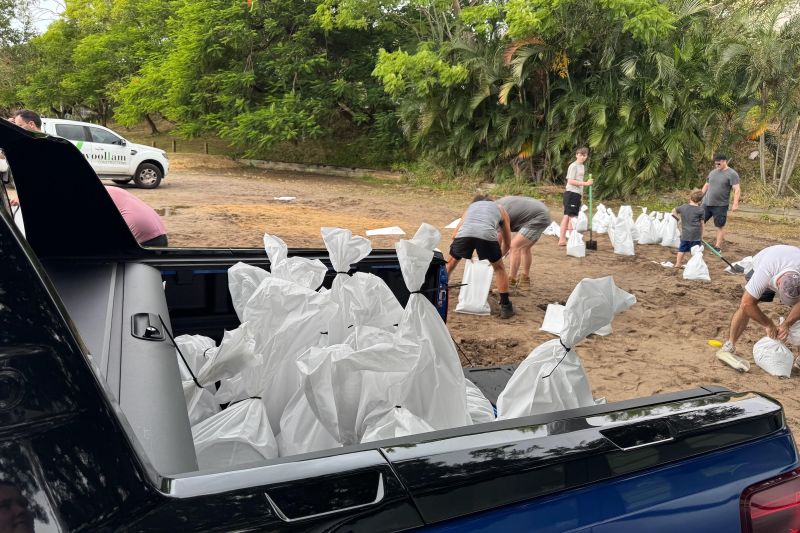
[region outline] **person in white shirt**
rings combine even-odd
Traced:
[[[765,248],[754,257],[752,271],[746,276],[747,282],[739,307],[732,317],[729,338],[721,349],[732,354],[736,353],[735,345],[751,319],[764,327],[767,337],[784,341],[788,336],[789,328],[800,319],[800,247],[785,245],[776,245]],[[776,294],[781,304],[791,306],[787,317],[780,325],[776,325],[759,307],[759,302],[772,302]]]

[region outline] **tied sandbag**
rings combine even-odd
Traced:
[[[543,231],[543,235],[554,236],[558,237],[560,234],[560,228],[559,224],[555,222],[551,222],[549,226]]]
[[[280,456],[283,457],[335,448],[342,446],[337,439],[333,437],[319,420],[309,404],[303,389],[301,387],[290,400],[280,420],[280,432],[276,437]]]
[[[608,232],[608,228],[610,220],[607,210],[603,203],[599,203],[596,208],[596,212],[592,218],[592,229],[593,233],[603,234]]]
[[[368,420],[377,420],[402,402],[408,393],[412,370],[419,357],[420,347],[396,336],[393,343],[379,342],[355,352],[350,345],[343,344],[320,348],[312,347],[298,359],[297,365],[303,377],[302,387],[309,405],[316,417],[334,439],[343,445],[358,444],[373,425]]]
[[[465,379],[466,393],[466,401],[468,413],[473,424],[477,424],[491,422],[495,421],[495,414],[494,409],[491,403],[477,386],[468,379]]]
[[[200,335],[180,335],[174,339],[177,359],[182,381],[192,380],[203,366],[206,362],[209,352],[216,349],[216,342],[211,338]],[[187,370],[187,363],[189,367]]]
[[[228,282],[229,290],[234,309],[241,323],[243,320],[243,309],[245,304],[263,280],[271,274],[261,268],[241,262],[239,262],[228,269]]]
[[[182,382],[183,391],[190,423],[193,426],[206,419],[220,412],[220,406],[211,391],[205,388],[197,386],[193,380]]]
[[[609,228],[609,237],[615,254],[627,256],[631,256],[635,255],[633,238],[631,234],[631,227],[626,217],[616,217]]]
[[[468,259],[465,263],[465,267],[462,282],[465,286],[461,287],[459,294],[458,301],[455,311],[461,313],[479,315],[490,315],[490,307],[488,303],[488,296],[491,286],[494,270],[491,264],[488,260],[476,260]]]
[[[431,426],[402,406],[396,406],[392,409],[382,414],[376,418],[368,420],[368,427],[363,436],[361,442],[364,443],[435,431]]]
[[[278,447],[270,427],[263,403],[257,399],[247,399],[235,404],[192,427],[193,439],[199,467],[203,469],[229,468],[232,466],[278,458]]]
[[[662,239],[660,245],[666,247],[679,248],[680,244],[680,233],[677,224],[677,220],[670,214],[665,214],[661,229],[661,233]]]
[[[255,340],[249,329],[248,324],[244,323],[234,331],[225,331],[219,347],[207,351],[207,359],[197,374],[198,381],[205,387],[227,378],[231,378],[245,372],[250,368],[261,365],[263,361],[261,354],[255,352]]]
[[[411,385],[406,401],[398,403],[421,418],[432,427],[437,430],[468,425],[470,420],[466,410],[464,377],[458,354],[451,336],[438,311],[424,295],[418,292],[422,285],[440,237],[438,230],[429,224],[422,224],[412,240],[400,240],[396,245],[401,271],[410,295],[399,326],[398,334],[411,342],[419,345],[421,350],[419,359],[412,370]]]
[[[774,376],[783,377],[789,377],[791,373],[793,358],[792,352],[785,344],[778,340],[767,337],[763,337],[753,346],[753,356],[756,364],[768,373]]]
[[[588,218],[585,212],[589,208],[585,205],[582,205],[574,223],[573,228],[579,232],[583,232],[588,230]]]
[[[559,338],[545,343],[534,349],[516,370],[498,399],[497,405],[498,419],[509,419],[574,408],[590,406],[595,404],[584,368],[579,357],[573,348],[591,333],[610,324],[614,316],[630,308],[636,301],[636,297],[615,286],[612,276],[598,279],[582,279],[571,294],[564,309],[564,323]]]
[[[331,319],[325,345],[342,344],[354,326],[369,326],[387,329],[393,329],[400,319],[403,309],[395,296],[384,280],[370,273],[356,272],[352,276],[348,275],[351,266],[361,261],[372,251],[371,241],[363,237],[353,236],[350,230],[339,228],[326,227],[321,229],[321,235],[328,251],[332,266],[337,273],[328,295],[339,307],[339,312]]]
[[[586,248],[583,236],[579,231],[576,230],[571,232],[567,241],[566,250],[566,255],[579,258],[586,256]]]
[[[683,278],[689,280],[697,280],[710,281],[710,276],[708,267],[703,258],[703,245],[696,245],[691,248],[691,257],[685,266],[683,273]]]
[[[640,235],[635,223],[633,216],[633,211],[631,206],[627,205],[625,206],[621,206],[618,213],[618,217],[624,218],[628,226],[631,236],[631,237],[634,242],[638,241]]]
[[[565,306],[558,304],[548,304],[540,331],[545,331],[552,334],[560,336],[564,323],[564,314]],[[595,331],[590,333],[595,335],[604,336],[610,335],[613,331],[610,323],[606,326],[602,327]]]

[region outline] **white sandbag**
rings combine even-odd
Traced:
[[[340,306],[340,313],[346,313],[348,325],[357,326],[371,326],[381,328],[390,329],[397,325],[403,313],[403,309],[394,294],[383,279],[370,273],[357,272],[345,280],[341,288],[342,293],[346,295],[345,302],[345,310]]]
[[[242,313],[247,330],[252,334],[255,341],[254,352],[262,355],[262,364],[248,369],[243,377],[247,396],[258,396],[264,398],[273,432],[279,432],[280,418],[288,402],[300,386],[301,377],[295,363],[297,358],[311,346],[321,343],[322,332],[327,331],[330,320],[338,311],[338,306],[327,293],[318,293],[304,285],[283,279],[274,274],[263,280],[246,303]],[[267,243],[273,268],[294,258],[280,259],[285,253],[283,246],[274,246],[274,241]],[[313,283],[316,267],[310,264],[304,265],[313,272],[303,272],[302,263],[297,263],[301,268],[286,270],[307,283]]]
[[[240,322],[242,321],[242,311],[246,302],[252,295],[255,290],[264,278],[268,277],[270,273],[261,268],[241,262],[239,262],[228,269],[228,285],[233,305]]]
[[[616,217],[609,228],[609,235],[614,253],[619,255],[630,256],[635,255],[633,237],[632,239],[630,224],[626,217]]]
[[[790,376],[794,357],[792,351],[782,342],[765,336],[754,344],[753,351],[753,356],[756,364],[768,373],[775,376],[786,377]]]
[[[747,256],[742,259],[738,261],[731,263],[735,266],[741,266],[742,270],[745,274],[750,272],[753,268],[753,256]],[[735,274],[741,274],[741,272],[737,273],[732,271],[731,267],[727,266],[725,269],[725,272]]]
[[[458,303],[454,312],[479,315],[490,315],[490,307],[488,303],[488,296],[491,286],[493,278],[494,270],[491,264],[488,260],[476,260],[468,259],[465,263],[464,273],[462,279],[462,283],[467,284],[459,289]]]
[[[540,330],[556,335],[559,335],[563,327],[564,317],[564,306],[559,304],[548,304]]]
[[[372,442],[376,441],[435,431],[431,426],[402,406],[397,406],[373,420],[369,420],[368,427],[361,440],[362,443]]]
[[[661,229],[661,233],[662,239],[660,245],[666,247],[679,248],[680,244],[680,233],[677,224],[677,220],[670,214],[665,214],[663,223]]]
[[[215,399],[220,405],[238,401],[248,398],[248,394],[243,376],[240,374],[231,378],[221,380],[220,386],[214,394]]]
[[[543,235],[554,236],[558,237],[560,234],[560,225],[554,221],[543,231]]]
[[[793,324],[789,329],[789,333],[786,342],[796,346],[800,346],[800,321]],[[784,322],[784,318],[780,316],[779,320],[779,324],[782,324]]]
[[[601,202],[597,207],[594,215],[592,218],[592,232],[602,234],[607,233],[610,219],[608,214],[607,209]]]
[[[280,432],[276,438],[280,456],[283,457],[340,447],[341,445],[327,430],[323,424],[318,420],[305,395],[303,389],[299,389],[290,400],[280,420]]]
[[[328,269],[319,259],[313,260],[301,257],[288,257],[288,247],[284,241],[276,236],[265,233],[263,240],[265,249],[270,259],[270,272],[272,276],[294,283],[311,290],[317,290],[322,284]]]
[[[176,354],[182,381],[191,380],[194,373],[195,377],[207,360],[208,352],[216,347],[216,342],[211,338],[200,335],[180,335],[173,340],[176,346]],[[186,362],[185,364],[177,350],[179,350]],[[189,365],[191,372],[185,368],[187,363]]]
[[[390,411],[406,397],[413,367],[419,358],[420,347],[397,337],[393,343],[378,343],[358,351],[345,344],[335,345],[320,349],[312,347],[298,359],[297,365],[303,377],[302,386],[311,409],[330,435],[343,445],[359,443],[364,433],[370,429],[365,420],[371,417],[381,417],[385,412]]]
[[[395,332],[382,328],[378,328],[370,326],[355,326],[345,341],[345,344],[349,345],[354,351],[357,351],[368,348],[377,344],[393,344],[395,341]]]
[[[461,221],[461,218],[457,218],[444,227],[446,228],[444,229],[455,229]]]
[[[583,236],[579,231],[573,231],[568,238],[566,248],[566,255],[579,258],[586,256],[586,248]]]
[[[182,382],[183,391],[190,423],[193,426],[206,419],[220,412],[220,406],[210,390],[202,387],[198,387],[193,380]]]
[[[398,334],[414,343],[419,344],[421,351],[419,359],[412,372],[411,387],[406,401],[399,403],[437,430],[467,425],[471,422],[466,409],[464,394],[465,389],[463,372],[454,342],[438,311],[425,296],[417,292],[423,284],[427,270],[433,257],[433,250],[439,242],[440,234],[436,228],[428,224],[422,224],[412,240],[400,240],[395,244],[403,277],[411,294],[399,326]]]
[[[495,421],[495,416],[494,409],[491,403],[477,386],[468,379],[465,379],[466,393],[466,401],[468,413],[473,424],[477,424],[491,422]]]
[[[685,266],[683,273],[683,279],[692,280],[699,280],[710,281],[710,276],[708,267],[703,258],[703,245],[696,245],[691,248],[691,257]]]
[[[353,236],[351,231],[343,228],[323,227],[321,231],[322,238],[328,251],[331,263],[336,274],[330,290],[330,299],[339,306],[339,312],[331,318],[327,328],[329,345],[342,343],[349,333],[348,329],[354,325],[350,316],[350,292],[344,287],[350,278],[348,273],[352,265],[359,262],[371,252],[372,248],[369,240],[360,236]],[[357,288],[353,289],[357,292]]]
[[[585,212],[588,208],[586,205],[582,205],[580,209],[579,213],[575,220],[573,224],[574,229],[579,232],[583,232],[588,230],[588,218]]]
[[[386,227],[368,230],[365,232],[367,236],[396,235],[405,235],[405,232],[398,226],[392,226],[390,227]]]
[[[247,323],[243,323],[240,327],[232,331],[225,331],[219,347],[207,351],[207,358],[197,375],[197,379],[204,387],[226,378],[230,378],[246,371],[250,368],[263,364],[263,359],[260,353],[255,353],[255,340],[253,335],[249,330]]]
[[[636,301],[634,296],[618,288],[611,277],[596,279],[584,279],[576,286],[565,305],[563,326],[559,338],[547,342],[534,349],[516,370],[498,399],[497,405],[498,419],[508,419],[591,405],[595,404],[585,371],[579,357],[573,348],[589,334],[610,324],[615,315],[629,309]]]
[[[267,418],[263,402],[256,399],[248,399],[235,404],[192,427],[193,440],[200,469],[227,468],[236,465],[272,459],[278,457],[278,448]]]

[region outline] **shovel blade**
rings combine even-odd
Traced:
[[[590,240],[585,243],[585,245],[587,250],[597,250],[597,241],[595,240]]]

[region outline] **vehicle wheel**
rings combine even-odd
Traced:
[[[132,178],[128,178],[124,179],[112,179],[113,183],[115,183],[121,185],[126,184],[130,182]]]
[[[149,163],[141,163],[137,169],[133,179],[136,185],[141,188],[152,189],[158,187],[163,177],[162,171],[156,165]]]

